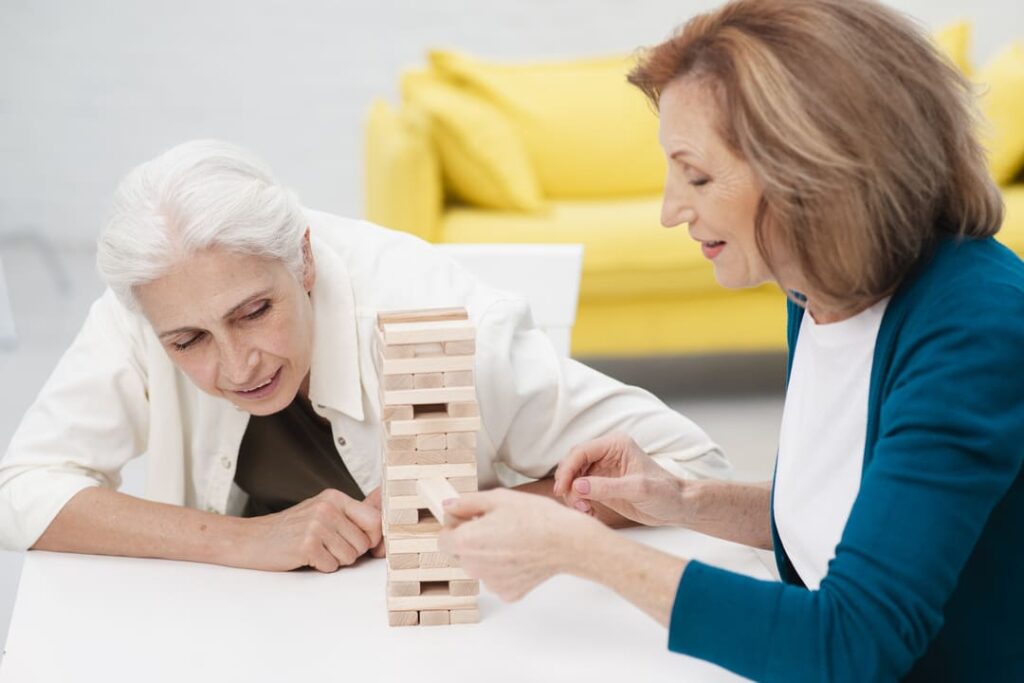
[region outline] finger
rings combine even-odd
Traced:
[[[318,571],[325,573],[331,573],[335,571],[341,566],[335,555],[322,543],[316,545],[307,559],[307,565],[312,567]]]
[[[633,476],[621,477],[605,477],[589,476],[576,479],[572,484],[573,492],[583,501],[598,501],[621,500],[637,502],[643,497],[643,481],[638,477]]]
[[[355,551],[357,557],[363,555],[371,548],[375,546],[380,542],[379,538],[375,542],[358,526],[350,519],[340,515],[334,522],[336,536],[340,538]]]
[[[370,551],[371,556],[375,558],[382,558],[386,556],[386,543],[382,540],[379,544],[373,547]]]
[[[334,559],[339,567],[352,565],[362,553],[338,533],[326,535],[323,541],[324,546]]]
[[[367,548],[376,546],[382,540],[382,531],[381,510],[370,504],[349,499],[344,506],[344,515],[358,526],[365,534],[369,541]]]
[[[365,498],[364,503],[370,505],[380,511],[382,507],[381,497],[382,495],[382,487],[378,487],[371,491]]]
[[[570,451],[570,455],[557,466],[554,477],[555,481],[553,488],[554,494],[564,496],[570,493],[570,485],[573,480],[588,470],[590,466],[608,457],[614,452],[614,447],[618,439],[617,435],[609,434],[576,446]]]
[[[469,520],[482,515],[494,509],[497,503],[495,491],[478,493],[464,493],[457,498],[445,499],[443,503],[446,518],[453,516],[459,518],[463,521]]]

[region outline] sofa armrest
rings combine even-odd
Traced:
[[[367,219],[377,224],[411,233],[430,242],[437,241],[444,198],[439,160],[431,136],[427,117],[407,105],[397,112],[384,102],[378,100],[371,105],[365,124],[365,211]]]

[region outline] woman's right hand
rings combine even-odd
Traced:
[[[684,482],[660,466],[627,435],[620,432],[615,432],[572,448],[569,456],[558,465],[554,477],[553,493],[564,498],[567,505],[589,514],[594,514],[593,502],[600,503],[622,516],[644,525],[657,526],[685,524],[688,510],[683,495]]]
[[[323,572],[331,572],[354,563],[358,558],[380,545],[382,537],[381,510],[373,505],[372,495],[364,502],[358,501],[337,490],[327,489],[317,495],[281,512],[246,520],[251,532],[246,554],[248,558],[246,565],[256,569],[283,571],[309,566]]]

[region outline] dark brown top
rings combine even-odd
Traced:
[[[287,408],[270,416],[251,416],[240,446],[235,481],[250,497],[242,515],[246,517],[266,515],[286,509],[329,488],[337,489],[357,500],[363,500],[365,496],[353,478],[336,449],[329,421],[316,414],[308,400],[298,396]]]

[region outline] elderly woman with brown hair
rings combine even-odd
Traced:
[[[630,78],[657,105],[669,168],[661,222],[667,227],[686,225],[726,288],[775,281],[789,295],[789,374],[775,475],[771,486],[672,480],[624,433],[580,445],[557,469],[555,490],[584,513],[597,501],[644,525],[678,525],[774,551],[783,582],[760,581],[655,551],[617,535],[585,515],[532,496],[497,490],[447,502],[454,521],[442,538],[443,547],[505,599],[517,599],[554,573],[566,572],[606,584],[669,628],[669,647],[759,680],[1024,680],[1024,584],[1022,580],[1024,515],[1024,264],[995,240],[1003,210],[974,135],[974,108],[969,85],[917,28],[897,13],[868,0],[740,0],[691,20],[672,38],[645,54]]]

